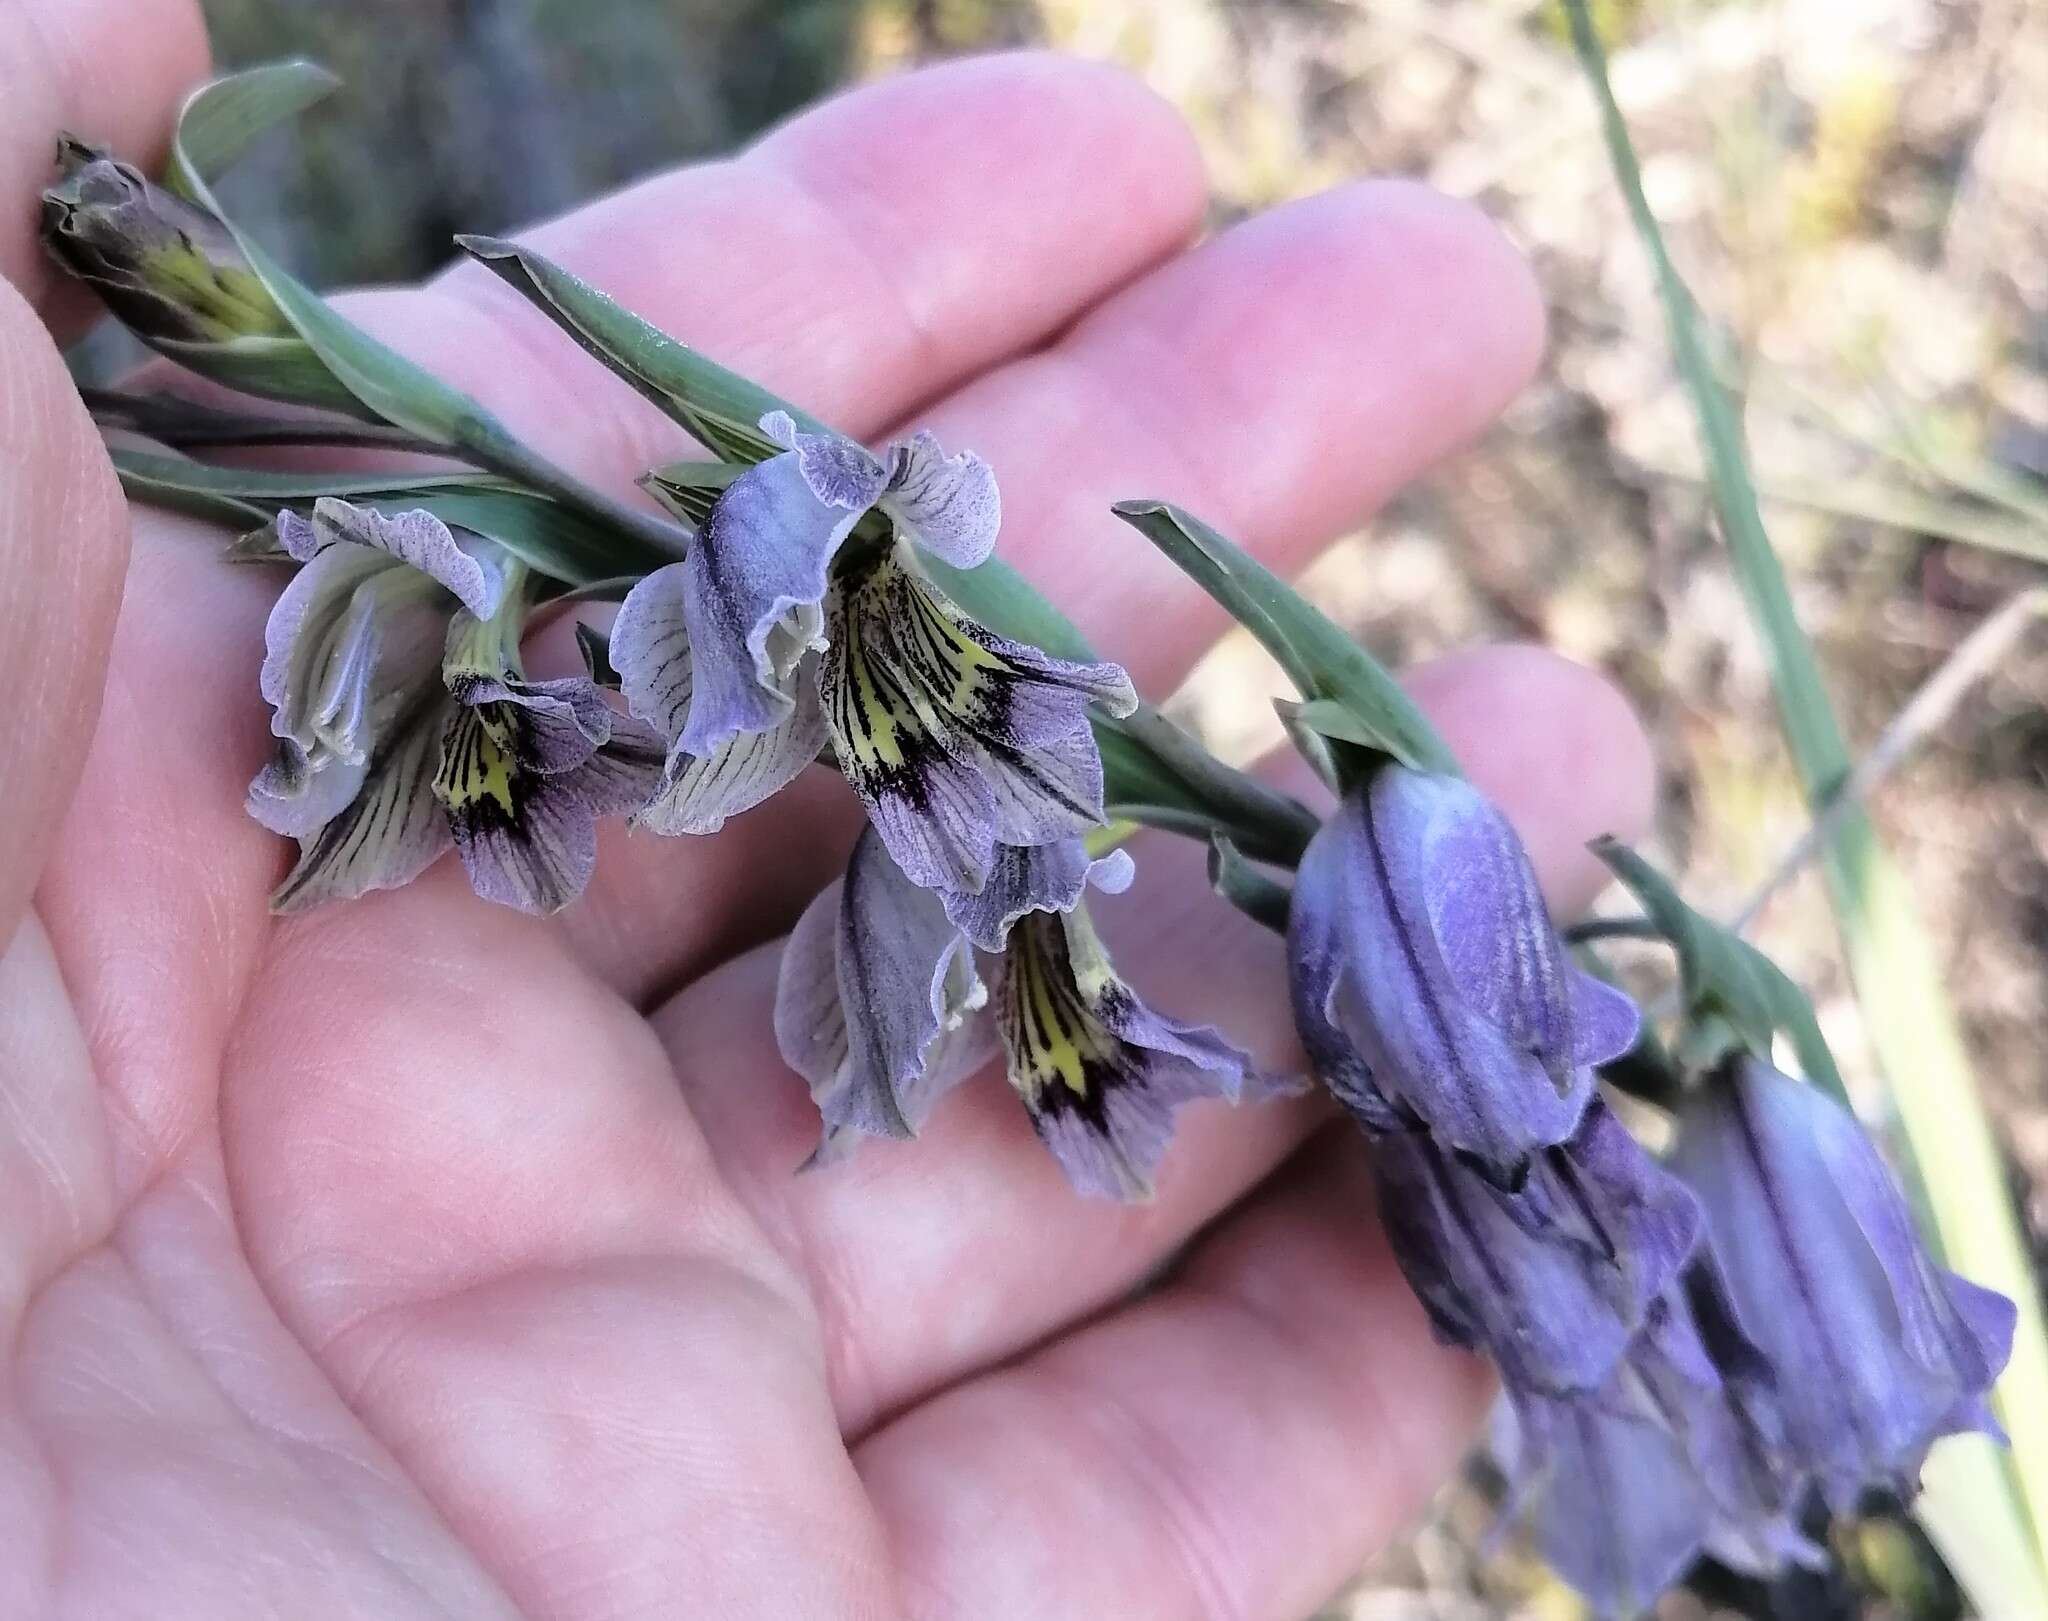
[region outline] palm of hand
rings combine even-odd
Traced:
[[[1480,1386],[1467,1365],[1437,1354],[1370,1229],[1363,1167],[1310,1106],[1191,1112],[1154,1205],[1122,1211],[1069,1196],[1000,1084],[983,1078],[946,1103],[927,1138],[799,1179],[816,1118],[769,1038],[775,936],[844,857],[853,811],[833,783],[807,783],[708,842],[609,834],[592,895],[550,924],[487,908],[447,862],[410,889],[280,924],[263,906],[283,853],[239,805],[265,740],[253,669],[274,578],[221,566],[197,525],[141,513],[103,701],[68,815],[0,896],[35,895],[0,972],[0,1237],[14,1325],[0,1484],[15,1547],[0,1616],[1299,1615],[1434,1482],[1463,1442]],[[1005,478],[1006,550],[1159,691],[1216,626],[1154,558],[1103,554],[1111,498],[1144,490],[1186,500],[1293,564],[1385,490],[1483,422],[1530,363],[1535,324],[1522,272],[1475,220],[1411,190],[1371,186],[1281,211],[1170,263],[1201,202],[1182,135],[1147,97],[1093,68],[1016,58],[902,80],[819,111],[736,164],[666,177],[543,231],[545,252],[863,434],[912,407]],[[91,712],[97,622],[119,594],[119,526],[46,342],[7,301],[0,340],[41,409],[0,413],[0,447],[43,470],[16,506],[36,517],[36,633],[3,671],[79,737],[28,737],[5,795],[10,827],[55,823]],[[1539,655],[1488,654],[1437,667],[1421,689],[1520,822],[1561,903],[1588,892],[1577,840],[1640,814],[1640,748],[1606,689]],[[588,476],[621,479],[677,450],[665,427],[478,276],[368,297],[358,315]],[[1122,908],[1120,959],[1141,989],[1287,1060],[1276,951],[1206,901],[1182,851],[1140,848],[1154,885]],[[1134,1304],[1123,1297],[1213,1222],[1169,1280]],[[1567,758],[1553,760],[1513,715],[1542,716]],[[940,156],[913,143],[931,127],[959,131]]]

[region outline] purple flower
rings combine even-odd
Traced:
[[[531,912],[552,912],[582,891],[595,862],[595,820],[642,805],[658,780],[662,752],[650,727],[612,711],[589,679],[527,682],[519,663],[518,638],[524,622],[523,570],[482,537],[454,533],[423,509],[388,515],[323,499],[310,524],[281,513],[278,538],[303,565],[271,615],[262,689],[274,705],[279,753],[250,786],[250,811],[267,826],[299,839],[300,858],[271,900],[283,912],[409,882],[449,848],[457,848],[478,895]]]
[[[1153,1012],[1118,978],[1082,904],[1066,912],[1034,912],[1019,921],[1003,959],[996,991],[996,1008],[1011,1080],[1030,1114],[1034,1127],[1077,1190],[1097,1197],[1128,1200],[1149,1198],[1154,1173],[1171,1137],[1174,1116],[1183,1103],[1217,1097],[1233,1103],[1292,1089],[1259,1074],[1247,1056],[1210,1027],[1188,1024]]]
[[[1120,852],[1091,863],[1076,839],[1057,846],[1000,852],[989,885],[977,896],[944,895],[909,882],[872,826],[858,843],[845,876],[808,907],[785,948],[776,1007],[777,1038],[785,1059],[809,1083],[825,1124],[817,1160],[837,1159],[864,1135],[907,1138],[919,1131],[937,1098],[992,1057],[1000,1039],[1010,1077],[1038,1131],[1077,1189],[1102,1197],[1144,1198],[1180,1105],[1197,1097],[1243,1098],[1279,1090],[1215,1032],[1152,1013],[1115,974],[1080,902],[1085,886],[1116,892],[1130,881],[1130,860]],[[993,999],[976,957],[976,946],[1000,951]]]
[[[971,455],[948,457],[922,432],[878,457],[848,439],[799,433],[785,414],[771,412],[761,427],[786,449],[733,480],[713,506],[686,561],[655,572],[632,590],[612,634],[612,656],[633,713],[653,723],[670,745],[663,790],[638,819],[660,832],[704,832],[771,795],[829,745],[893,858],[920,886],[977,896],[995,875],[1005,849],[1054,845],[1102,821],[1102,769],[1087,714],[1092,702],[1126,714],[1136,698],[1119,667],[1064,661],[986,630],[944,597],[918,567],[911,542],[962,568],[983,562],[994,544],[1000,508],[988,466]]]
[[[1374,1147],[1382,1219],[1397,1259],[1441,1341],[1489,1354],[1516,1400],[1596,1392],[1612,1378],[1659,1299],[1693,1252],[1701,1226],[1697,1202],[1627,1131],[1598,1098],[1592,1099],[1569,1142],[1537,1152],[1519,1189],[1504,1188],[1418,1131],[1384,1138]]]
[[[1472,1156],[1505,1183],[1518,1178],[1532,1153],[1570,1137],[1592,1093],[1592,1067],[1625,1053],[1635,1038],[1638,1015],[1627,997],[1569,963],[1520,841],[1500,811],[1462,779],[1388,765],[1349,797],[1315,837],[1300,867],[1289,929],[1293,991],[1301,1039],[1321,1077],[1371,1131],[1386,1133],[1420,1122],[1439,1147]]]
[[[1670,1167],[1694,1189],[1708,1213],[1712,1247],[1736,1310],[1776,1372],[1789,1452],[1797,1468],[1812,1475],[1832,1508],[1847,1511],[1866,1486],[1883,1485],[1909,1496],[1933,1441],[1958,1430],[1997,1431],[1984,1400],[2009,1353],[2016,1313],[2011,1302],[1938,1267],[1925,1252],[1903,1197],[1866,1133],[1833,1099],[1746,1056],[1690,1095],[1682,1109]]]
[[[272,525],[280,547],[302,566],[281,593],[268,619],[260,687],[272,707],[277,753],[249,787],[248,807],[253,817],[275,832],[308,839],[352,801],[364,785],[373,753],[392,735],[398,722],[435,696],[450,618],[458,607],[489,620],[507,601],[510,561],[492,542],[467,532],[455,533],[425,509],[385,514],[330,498],[317,501],[310,521],[286,509]]]
[[[1503,1517],[1527,1513],[1543,1556],[1603,1616],[1642,1611],[1703,1552],[1756,1575],[1774,1574],[1790,1562],[1813,1564],[1823,1556],[1799,1532],[1796,1518],[1805,1483],[1789,1466],[1773,1371],[1742,1329],[1710,1263],[1697,1260],[1652,1306],[1628,1354],[1600,1390],[1563,1397],[1526,1395],[1496,1413],[1494,1449],[1511,1483]]]

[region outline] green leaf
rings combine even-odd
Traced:
[[[769,412],[784,410],[805,432],[831,432],[814,417],[693,350],[537,252],[513,242],[479,235],[460,235],[457,243],[531,302],[583,348],[645,396],[719,458],[744,463],[759,462],[782,449],[759,432],[758,423]]]
[[[396,472],[329,474],[222,468],[170,455],[154,454],[117,445],[109,451],[126,490],[136,499],[181,510],[240,529],[264,522],[281,507],[306,507],[324,495],[391,509],[426,508],[447,523],[489,535],[537,571],[578,585],[618,576],[622,539],[606,525],[580,512],[493,475],[473,473],[413,474]]]
[[[638,482],[663,506],[694,527],[704,522],[717,498],[732,481],[748,469],[749,462],[701,461],[671,462],[643,476]]]
[[[205,181],[225,169],[257,135],[315,105],[338,88],[341,80],[320,65],[301,59],[275,63],[216,80],[195,93],[182,112],[165,182],[188,200],[218,212]]]
[[[1273,654],[1304,699],[1301,723],[1324,736],[1371,749],[1419,770],[1456,772],[1456,761],[1434,728],[1383,667],[1289,585],[1209,525],[1166,502],[1147,500],[1119,502],[1112,511],[1147,537],[1241,623]]]
[[[1753,1053],[1768,1060],[1779,1030],[1789,1037],[1806,1077],[1847,1104],[1845,1088],[1806,995],[1764,953],[1685,903],[1671,884],[1638,854],[1614,838],[1604,837],[1593,842],[1591,849],[1636,897],[1659,932],[1677,950],[1688,1017],[1696,1026],[1719,1020]]]

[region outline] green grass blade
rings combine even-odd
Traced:
[[[1988,1614],[2048,1614],[2040,1551],[2048,1542],[2048,1340],[2029,1260],[2005,1187],[2004,1169],[1924,926],[1917,918],[1903,878],[1860,808],[1842,816],[1823,863],[1858,997],[1941,1248],[1955,1269],[2016,1299],[2020,1318],[2011,1362],[1994,1398],[2013,1445],[1999,1469],[1984,1449],[1955,1448],[1946,1476],[1968,1495],[1981,1539],[2004,1537],[2002,1558],[1975,1562],[2032,1583],[2025,1593],[1973,1594]],[[1605,55],[1583,0],[1564,0],[1573,41],[1599,103],[1603,133],[1631,215],[1651,258],[1676,360],[1694,405],[1713,497],[1741,589],[1766,647],[1783,726],[1809,802],[1818,811],[1851,772],[1852,760],[1809,642],[1799,625],[1749,477],[1739,421],[1700,336],[1695,306],[1669,255],[1646,199],[1633,146],[1607,76]]]

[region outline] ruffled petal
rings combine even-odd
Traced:
[[[632,587],[621,606],[610,634],[608,653],[631,713],[653,725],[669,743],[678,741],[687,723],[693,687],[691,653],[684,605],[686,589],[684,564],[676,563],[649,573]]]
[[[325,751],[312,755],[291,738],[280,739],[271,760],[264,765],[250,783],[245,803],[251,818],[273,832],[304,840],[313,839],[324,825],[342,812],[359,792],[369,773],[368,759],[353,761]]]
[[[684,619],[693,666],[689,716],[676,740],[685,754],[706,757],[732,736],[766,730],[787,716],[793,704],[792,681],[798,660],[819,640],[820,612],[834,554],[866,510],[866,504],[844,505],[821,498],[811,482],[821,471],[794,449],[764,461],[733,481],[717,500],[682,565]]]
[[[465,531],[460,537],[435,515],[422,507],[390,513],[325,496],[314,503],[312,526],[316,538],[325,545],[348,543],[387,554],[427,574],[455,596],[461,604],[482,621],[492,619],[502,606],[508,578],[501,551],[494,543]]]
[[[859,1136],[914,1137],[939,1094],[970,1073],[977,1050],[987,1050],[967,1028],[987,999],[968,943],[949,922],[937,897],[906,882],[871,829],[858,841],[843,881],[811,904],[785,951],[777,997],[776,1036],[786,1062],[806,1078],[823,1116],[824,1157],[831,1158]],[[824,968],[828,933],[832,961],[829,981]]]
[[[880,503],[905,537],[958,567],[973,568],[992,554],[1000,526],[1000,498],[992,468],[971,451],[947,456],[932,433],[920,429],[908,441],[892,447],[888,489]]]
[[[1038,846],[1002,846],[997,849],[987,882],[979,893],[940,892],[947,917],[981,949],[992,952],[1002,950],[1012,926],[1030,911],[1065,912],[1072,908],[1091,884],[1107,893],[1119,893],[1130,881],[1132,866],[1130,855],[1120,850],[1092,861],[1081,838],[1069,838]]]
[[[828,739],[815,679],[800,671],[791,711],[782,721],[762,732],[736,735],[702,760],[672,750],[658,792],[635,817],[635,824],[664,835],[715,833],[728,818],[764,802],[817,760]]]

